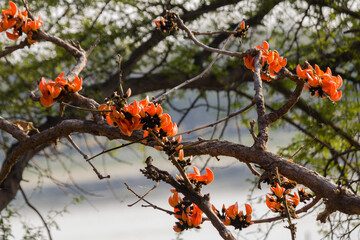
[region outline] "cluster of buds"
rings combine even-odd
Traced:
[[[247,37],[246,36],[247,30],[249,29],[249,25],[246,25],[244,20],[240,23],[240,27],[236,30],[236,34],[234,34],[234,37],[243,38]]]
[[[79,92],[82,88],[82,78],[78,78],[78,76],[77,75],[73,81],[67,81],[63,79],[64,73],[63,71],[55,80],[55,81],[50,80],[48,83],[43,76],[39,84],[39,88],[42,94],[42,97],[40,97],[40,101],[43,106],[48,107],[54,104],[57,100],[61,99],[64,95],[71,93]]]
[[[164,137],[171,137],[175,135],[178,129],[176,123],[172,123],[170,115],[163,112],[161,105],[150,102],[148,97],[147,97],[139,102],[135,100],[134,102],[128,105],[126,100],[131,94],[130,88],[122,97],[114,93],[112,97],[106,99],[106,104],[101,105],[98,109],[105,112],[103,114],[109,124],[116,127],[119,127],[123,134],[130,136],[134,130],[144,130],[144,137],[148,136],[150,131],[155,134],[158,138],[162,139]]]
[[[287,63],[287,59],[279,56],[279,53],[275,50],[273,51],[269,50],[269,44],[265,41],[263,41],[263,46],[259,45],[255,48],[260,50],[261,52],[260,62],[262,67],[262,72],[261,77],[262,79],[267,81],[271,81],[271,78],[275,77],[276,73],[280,71],[283,67],[285,67]],[[242,58],[244,59],[244,63],[247,68],[253,71],[254,71],[255,64],[254,61],[254,57],[250,55],[247,55],[249,56]]]
[[[174,195],[170,196],[168,201],[170,205],[174,208],[174,215],[178,220],[173,228],[175,232],[180,232],[188,229],[195,228],[200,228],[200,224],[202,223],[202,215],[203,213],[196,204],[192,203],[189,201],[184,200],[180,197],[178,192],[176,190],[172,189],[171,191]]]
[[[38,30],[43,23],[39,15],[38,20],[32,20],[28,18],[27,9],[22,12],[19,11],[15,3],[11,1],[9,1],[10,8],[2,11],[1,15],[0,28],[0,32],[6,31],[12,29],[13,29],[12,33],[6,32],[7,37],[12,40],[17,40],[23,33],[27,34],[27,40],[31,45],[37,41],[33,39],[33,34]]]
[[[191,165],[192,157],[191,155],[188,159],[185,159],[184,156],[184,150],[182,149],[179,150],[179,155],[177,161],[182,168],[186,168],[184,167]],[[181,145],[180,145],[181,147],[183,146]]]
[[[176,31],[178,30],[178,26],[176,22],[176,14],[173,12],[167,11],[164,17],[160,16],[160,19],[155,19],[154,22],[158,30],[165,32],[171,33],[172,31]]]
[[[236,203],[226,208],[224,204],[222,210],[221,214],[213,205],[212,208],[213,210],[226,226],[234,226],[236,230],[237,229],[241,230],[244,228],[246,228],[252,224],[251,220],[252,216],[251,217],[252,212],[252,208],[249,204],[245,204],[245,208],[246,214],[243,213],[243,211],[239,211],[238,203],[236,201]]]
[[[324,97],[329,96],[332,101],[336,101],[340,100],[342,96],[342,92],[337,90],[342,86],[343,81],[340,75],[333,76],[330,68],[328,67],[326,72],[322,71],[319,66],[315,64],[315,69],[308,63],[307,68],[303,69],[298,64],[296,71],[298,76],[303,79],[307,80],[307,86],[304,88],[311,93],[311,96]]]

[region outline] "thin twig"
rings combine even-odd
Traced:
[[[256,142],[257,140],[257,136],[256,136],[254,128],[255,128],[256,120],[252,120],[250,123],[250,130],[249,130],[254,141]]]
[[[82,152],[80,148],[78,146],[73,140],[69,134],[66,138],[67,138],[67,139],[72,145],[84,158],[90,165],[93,169],[93,170],[96,174],[100,180],[106,178],[110,178],[110,175],[104,176],[101,174],[100,173],[94,165],[89,161],[90,159],[88,155]]]
[[[202,43],[197,39],[196,38],[190,29],[185,25],[180,17],[176,14],[176,18],[177,22],[179,28],[185,31],[190,39],[197,45],[203,48],[208,51],[230,56],[242,58],[248,56],[249,54],[251,55],[255,55],[258,50],[257,50],[253,48],[241,53],[237,52],[228,51],[210,47]]]
[[[174,212],[161,208],[151,203],[145,199],[143,198],[139,195],[133,190],[130,187],[125,181],[124,183],[125,185],[129,191],[130,191],[136,196],[140,199],[148,204],[155,209],[163,211],[170,215],[176,214]],[[143,205],[142,205],[142,207],[148,207]]]
[[[31,20],[35,20],[32,13],[29,8],[28,3],[28,1],[26,0],[22,0],[23,3],[25,8],[27,11],[28,15]]]
[[[72,108],[79,110],[93,112],[103,113],[104,112],[111,112],[114,110],[100,110],[94,109],[84,108],[76,106],[70,104],[65,102],[60,102],[63,104]]]
[[[212,61],[207,67],[205,70],[204,70],[198,75],[192,78],[187,80],[171,89],[160,96],[156,99],[153,101],[160,104],[165,100],[166,96],[167,96],[173,92],[191,83],[205,76],[206,75],[217,60],[222,54],[220,53],[218,53]],[[233,35],[230,35],[225,41],[221,49],[222,50],[223,50]],[[236,30],[240,25],[239,23],[238,26],[234,29]]]
[[[254,105],[255,105],[255,100],[253,99],[251,103],[247,106],[236,112],[231,114],[225,118],[224,118],[220,120],[204,126],[194,129],[184,132],[176,134],[175,136],[187,134],[189,134],[193,132],[197,131],[210,127],[212,127],[218,124],[231,118],[244,112],[250,108]]]
[[[177,169],[180,173],[183,178],[185,186],[186,186],[189,191],[194,191],[194,189],[184,170],[176,160],[173,154],[169,156],[169,159],[172,163]],[[151,135],[153,140],[154,139],[160,146],[164,146],[164,143],[152,132],[154,131],[149,130],[150,137]]]
[[[87,159],[86,161],[88,161],[88,162],[97,157],[108,152],[122,148],[133,144],[138,143],[148,138],[142,138],[140,139],[139,139],[133,142],[131,142],[124,144],[121,145],[116,147],[104,150],[101,152]]]
[[[82,152],[82,151],[78,146],[73,140],[71,136],[69,135],[66,137],[67,139],[76,150],[83,156],[86,161],[89,157],[88,155]]]
[[[298,149],[290,158],[291,159],[294,157],[303,149],[315,140],[318,138],[315,136],[314,136],[311,141],[305,144]]]
[[[124,96],[124,93],[122,83],[122,75],[123,73],[121,65],[122,63],[122,57],[119,53],[118,56],[119,58],[117,62],[118,64],[119,80],[119,85],[121,93],[121,96]]]
[[[159,185],[159,181],[157,181],[156,185],[155,185],[145,194],[138,199],[138,200],[131,204],[128,204],[128,207],[132,207],[133,206],[142,200],[152,191]]]
[[[174,156],[172,155],[170,156],[169,157],[169,158],[172,163],[178,170],[183,178],[185,186],[186,186],[188,190],[193,192],[194,190],[194,189],[190,181],[185,172],[185,171],[176,160]]]
[[[312,202],[306,205],[300,209],[296,211],[296,214],[300,214],[301,213],[306,212],[311,208],[315,206],[321,199],[321,197],[316,196],[312,201]],[[251,221],[255,224],[265,223],[272,222],[279,220],[284,219],[284,217],[280,216],[277,217],[269,218],[257,220],[255,220]]]
[[[52,240],[52,236],[49,228],[45,220],[42,216],[40,212],[30,203],[26,195],[21,186],[19,186],[19,189],[26,203],[29,207],[35,211],[40,218],[44,225],[46,229],[48,234],[49,240]]]
[[[286,196],[284,196],[283,201],[284,206],[286,215],[287,217],[289,226],[288,227],[291,233],[292,240],[295,240],[296,232],[296,228],[295,224],[292,223],[291,216],[289,212],[289,210],[287,202]],[[276,177],[279,185],[281,182],[279,175],[278,170],[278,169],[277,166],[275,169]]]
[[[260,177],[262,175],[257,171],[256,171],[250,163],[246,162],[246,164],[250,170],[253,174]]]
[[[110,178],[110,175],[103,176],[92,163],[93,162],[87,161],[89,163],[93,170],[96,174],[100,180],[107,178]]]
[[[233,31],[224,30],[220,31],[215,31],[201,32],[193,31],[191,32],[195,35],[209,35],[224,34],[228,34],[233,35],[238,33],[239,32],[235,31],[238,27]],[[240,25],[241,24],[237,25],[240,26]]]

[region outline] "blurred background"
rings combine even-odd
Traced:
[[[181,31],[168,34],[156,30],[154,20],[169,10],[177,12],[188,26],[195,31],[233,30],[244,18],[250,27],[243,42],[233,37],[225,49],[233,51],[242,51],[261,44],[265,40],[288,60],[287,68],[294,72],[297,65],[309,61],[311,65],[318,64],[323,71],[330,67],[334,76],[340,74],[344,81],[342,99],[335,105],[325,99],[312,98],[305,90],[295,107],[270,129],[269,151],[289,157],[301,147],[307,145],[292,160],[314,170],[359,195],[360,165],[359,161],[360,111],[359,97],[360,41],[360,2],[355,0],[330,1],[230,0],[163,0],[155,1],[109,0],[105,1],[89,0],[33,0],[28,4],[35,16],[41,15],[43,30],[60,38],[79,42],[87,50],[99,37],[100,41],[89,58],[87,68],[80,76],[83,80],[83,89],[80,93],[102,103],[106,97],[119,90],[118,54],[122,55],[123,87],[132,90],[131,100],[155,96],[198,74],[209,65],[214,56],[195,45]],[[102,155],[92,160],[101,173],[110,175],[111,179],[99,180],[80,154],[63,138],[55,145],[47,145],[34,151],[34,156],[23,160],[27,163],[21,186],[30,202],[42,215],[50,227],[53,239],[210,239],[220,238],[210,223],[206,222],[201,230],[190,230],[177,236],[172,229],[176,218],[149,207],[142,207],[143,201],[129,207],[138,198],[125,188],[124,181],[141,196],[156,184],[144,178],[138,169],[143,168],[146,157],[151,155],[155,160],[155,165],[176,174],[165,155],[139,144]],[[40,78],[52,79],[73,66],[76,62],[66,51],[47,42],[40,42],[0,59],[0,115],[11,121],[21,120],[31,122],[40,130],[49,128],[63,119],[90,119],[89,113],[67,108],[63,118],[59,116],[58,103],[47,109],[28,98],[28,92],[33,89]],[[169,96],[163,104],[164,111],[170,114],[182,132],[219,120],[249,104],[253,95],[252,72],[244,67],[243,60],[222,56],[211,69],[208,75]],[[207,166],[214,171],[215,181],[203,189],[210,193],[213,204],[220,208],[224,202],[227,207],[237,201],[242,209],[247,202],[253,206],[255,219],[277,216],[265,206],[265,194],[269,192],[268,186],[262,185],[263,191],[256,188],[257,180],[244,165],[233,159],[223,158],[219,161],[206,156],[194,158],[193,164],[201,168]],[[0,235],[5,239],[49,239],[39,216],[27,205],[20,191],[16,197],[1,213]],[[296,221],[298,229],[297,239],[356,239],[360,237],[358,216],[345,216],[338,213],[331,215],[328,223],[320,226],[315,220],[318,209]],[[201,137],[227,140],[251,146],[253,142],[249,132],[249,122],[257,116],[252,110],[216,126],[184,136],[185,141]],[[273,239],[285,236],[290,238],[289,230],[282,227],[287,223],[281,222],[255,225],[234,234],[240,239]],[[285,79],[277,82],[264,82],[264,93],[268,111],[278,108],[296,86],[292,81]],[[73,134],[74,140],[86,154],[92,156],[106,149],[117,146],[125,141],[108,139],[82,134]],[[169,187],[162,183],[145,198],[159,207],[171,209],[166,200],[170,195]],[[5,160],[14,142],[12,136],[0,131],[1,161]],[[220,49],[228,34],[197,37],[204,43]],[[0,51],[15,43],[0,34]],[[9,7],[7,1],[1,1],[1,10]],[[23,10],[22,1],[13,1]]]

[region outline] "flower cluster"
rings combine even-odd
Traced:
[[[237,229],[241,230],[244,228],[246,228],[252,224],[251,220],[252,216],[251,217],[252,212],[252,208],[249,204],[245,204],[245,208],[246,214],[243,213],[243,211],[239,211],[238,203],[236,201],[236,203],[232,205],[227,208],[223,205],[221,214],[213,205],[212,208],[213,210],[226,226],[234,226],[236,230]]]
[[[39,15],[38,20],[32,20],[28,18],[27,9],[22,12],[19,11],[15,3],[11,1],[9,1],[10,8],[2,11],[1,15],[0,28],[0,32],[6,31],[12,29],[13,29],[12,33],[6,32],[7,37],[12,40],[17,40],[23,33],[27,34],[27,40],[31,45],[37,41],[33,39],[33,34],[40,28],[43,23]]]
[[[65,94],[79,92],[82,88],[82,78],[74,77],[76,78],[72,81],[67,81],[63,79],[64,73],[63,71],[55,80],[55,81],[50,80],[48,83],[43,76],[39,84],[39,88],[42,94],[40,101],[43,106],[48,107],[55,103],[58,100],[62,98]]]
[[[134,130],[144,130],[144,137],[148,136],[150,131],[155,134],[159,138],[174,136],[177,132],[178,129],[176,123],[172,123],[170,115],[163,112],[161,105],[150,102],[148,97],[147,97],[139,102],[135,100],[134,102],[128,105],[126,100],[131,94],[130,88],[124,96],[120,96],[115,93],[111,97],[106,99],[106,104],[100,105],[99,110],[106,110],[103,114],[109,124],[113,126],[119,127],[123,134],[130,136]]]
[[[178,26],[176,22],[176,14],[173,12],[167,11],[164,17],[160,16],[160,19],[155,19],[154,22],[158,30],[165,32],[171,33],[172,31],[176,31],[178,30]]]
[[[279,53],[275,50],[273,51],[269,50],[269,44],[265,41],[263,41],[263,46],[258,45],[256,48],[260,50],[261,52],[260,62],[262,67],[262,72],[261,77],[262,79],[267,81],[271,81],[271,78],[275,77],[276,73],[274,72],[278,72],[282,69],[281,68],[285,67],[287,63],[287,59],[279,56]],[[247,55],[249,56],[242,58],[244,59],[244,63],[247,68],[253,71],[254,71],[254,57],[250,55]]]
[[[196,204],[189,202],[191,201],[184,200],[181,198],[176,190],[172,189],[171,191],[174,195],[170,196],[168,201],[170,205],[174,208],[174,215],[178,220],[173,228],[175,232],[180,232],[188,229],[195,228],[200,228],[200,224],[202,223],[202,215],[203,213]]]
[[[304,88],[310,92],[312,96],[314,95],[318,97],[324,97],[329,96],[332,101],[336,101],[340,100],[342,96],[342,92],[337,90],[342,86],[343,81],[340,75],[333,76],[330,68],[328,67],[326,72],[322,71],[319,66],[315,64],[315,69],[310,65],[308,64],[307,68],[303,69],[298,64],[296,71],[299,77],[306,80],[308,85]]]
[[[271,211],[276,213],[279,212],[281,216],[286,216],[285,214],[285,210],[286,208],[284,202],[284,197],[286,200],[287,204],[290,215],[295,218],[298,218],[295,211],[296,206],[300,203],[300,198],[297,192],[296,193],[295,191],[293,195],[290,194],[290,189],[286,189],[278,184],[276,182],[275,187],[270,187],[271,193],[267,195],[266,196],[266,204]]]

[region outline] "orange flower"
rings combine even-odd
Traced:
[[[16,40],[20,37],[19,32],[15,27],[13,30],[13,33],[12,34],[8,32],[6,32],[7,37],[12,40]]]
[[[3,10],[2,13],[3,16],[9,15],[13,17],[14,16],[16,15],[17,11],[17,7],[15,3],[11,1],[9,1],[10,9]]]
[[[42,26],[43,22],[42,23],[41,18],[39,14],[38,19],[39,20],[29,21],[27,24],[30,28],[32,31],[36,31]]]
[[[247,215],[251,215],[252,213],[252,208],[249,204],[245,204],[246,213]]]
[[[4,31],[5,31],[11,28],[16,24],[16,20],[15,18],[11,18],[9,19],[7,15],[3,15],[3,17],[0,23],[0,28],[1,32]]]
[[[226,215],[230,218],[234,220],[235,220],[235,219],[238,214],[238,204],[236,201],[236,203],[230,206],[226,209],[225,210]]]
[[[170,206],[174,207],[175,208],[179,203],[183,201],[181,197],[179,196],[178,192],[174,192],[174,195],[170,196],[168,200]]]
[[[254,71],[254,57],[250,56],[252,55],[247,55],[249,56],[247,57],[242,58],[244,59],[244,63],[247,68],[253,71]]]
[[[288,198],[288,199],[287,201],[293,205],[296,206],[299,204],[300,200],[300,198],[297,192],[294,192],[294,197],[292,197]]]
[[[206,170],[207,174],[203,175],[200,175],[200,172],[198,168],[194,166],[193,168],[194,170],[194,174],[187,174],[189,180],[194,180],[192,181],[199,182],[204,184],[208,184],[212,182],[214,178],[213,172],[210,169],[206,168]]]
[[[266,204],[269,209],[273,212],[282,212],[284,210],[282,206],[276,199],[271,196],[266,195]]]
[[[41,104],[46,107],[48,107],[52,105],[55,101],[53,99],[58,97],[61,91],[61,88],[55,84],[56,83],[50,80],[48,84],[45,79],[46,78],[42,78],[39,84],[39,88],[42,94],[42,96],[40,99]]]
[[[197,205],[193,203],[193,207],[192,214],[189,216],[188,217],[187,222],[189,226],[193,227],[197,227],[201,224],[202,220],[202,213],[203,213]]]
[[[271,191],[273,191],[273,192],[277,197],[282,198],[285,191],[285,189],[278,184],[276,182],[275,189],[274,187],[270,187]]]
[[[23,28],[23,27],[26,23],[28,20],[28,15],[27,10],[25,10],[22,12],[19,11],[18,13],[16,26],[14,26],[18,29]],[[28,33],[26,32],[22,31],[25,33]]]
[[[80,91],[82,88],[82,78],[79,78],[77,75],[74,80],[75,81],[69,82],[64,86],[67,86],[67,91],[71,93],[74,93]]]
[[[240,27],[243,31],[245,28],[245,21],[242,21],[240,25]]]

